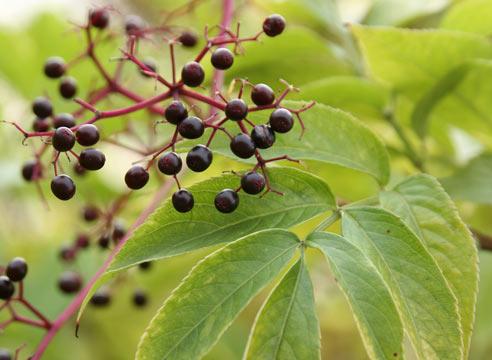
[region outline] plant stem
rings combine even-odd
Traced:
[[[323,231],[337,221],[341,217],[341,213],[340,210],[336,209],[329,217],[316,226],[313,230],[313,232]]]

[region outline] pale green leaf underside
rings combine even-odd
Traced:
[[[358,207],[344,210],[342,214],[342,229],[344,237],[355,244],[371,261],[381,274],[392,295],[405,327],[420,359],[461,359],[463,355],[463,344],[456,298],[455,298],[435,260],[417,237],[405,224],[401,219],[384,209],[369,207]]]
[[[492,34],[492,2],[489,0],[468,0],[455,5],[448,11],[446,13],[441,22],[441,28],[445,29],[462,31],[474,33],[488,36],[488,35]]]
[[[257,293],[277,276],[293,257],[300,243],[296,235],[284,230],[267,230],[247,236],[209,255],[197,265],[174,291],[155,316],[141,339],[136,356],[136,360],[172,359],[187,360],[200,359],[215,343],[230,324]]]
[[[403,327],[397,310],[390,293],[381,276],[373,265],[355,245],[339,235],[323,232],[316,232],[309,235],[307,239],[307,245],[321,250],[328,260],[329,264],[338,284],[347,298],[351,307],[368,355],[372,359],[403,359]]]
[[[300,258],[290,269],[272,292],[260,311],[251,334],[244,358],[246,360],[316,360],[321,358],[320,349],[320,331],[315,306],[312,284],[303,258]]]

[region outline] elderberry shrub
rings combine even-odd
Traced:
[[[92,124],[83,124],[76,132],[76,139],[79,144],[83,146],[92,146],[96,144],[99,140],[100,136],[99,132],[96,126]]]
[[[168,153],[164,154],[159,158],[158,163],[158,167],[161,172],[166,175],[174,175],[178,174],[182,167],[182,161],[180,157],[177,153],[173,152]]]
[[[205,146],[200,144],[193,147],[187,154],[186,161],[188,168],[195,172],[202,172],[206,170],[211,164],[213,159],[213,155],[211,151]]]
[[[90,12],[90,22],[92,26],[101,29],[103,29],[107,27],[109,23],[110,15],[108,11],[104,8],[100,8],[96,9],[92,9]]]
[[[146,169],[139,165],[135,165],[127,171],[125,177],[125,181],[128,187],[135,190],[143,188],[147,183],[149,179],[149,175]]]
[[[243,133],[239,133],[233,138],[230,143],[230,148],[233,153],[237,156],[241,158],[245,159],[249,158],[255,154],[256,148],[255,143],[249,135]]]
[[[44,71],[46,76],[50,78],[58,78],[62,76],[65,72],[66,70],[66,65],[64,60],[60,57],[55,56],[47,59],[44,65]]]
[[[273,103],[275,99],[275,95],[273,91],[268,85],[264,84],[257,84],[253,89],[251,93],[251,98],[254,103],[259,106],[263,106],[272,104]]]
[[[251,134],[251,136],[257,147],[261,149],[266,149],[270,147],[274,144],[275,140],[275,134],[273,130],[268,126],[264,124],[255,126]]]
[[[214,201],[216,209],[223,213],[230,213],[234,211],[238,207],[239,203],[239,198],[237,194],[234,190],[230,189],[224,189],[217,194]]]
[[[175,100],[168,104],[165,111],[165,115],[164,115],[167,121],[172,124],[177,125],[187,118],[188,116],[188,112],[184,104],[180,101]]]
[[[34,114],[40,118],[45,118],[51,116],[53,112],[53,107],[51,102],[49,99],[40,96],[35,99],[32,106],[32,111],[33,109]]]
[[[63,174],[54,177],[51,182],[51,189],[53,193],[58,199],[63,200],[68,200],[72,198],[76,192],[76,188],[74,183],[72,179],[67,175]]]
[[[178,126],[178,130],[180,135],[187,139],[195,139],[199,138],[203,135],[205,128],[203,121],[199,118],[195,117],[188,117],[182,121]]]
[[[72,77],[66,76],[67,77],[63,77],[60,83],[59,87],[59,91],[62,97],[66,99],[70,99],[72,98],[76,95],[77,91],[77,84],[76,80]]]
[[[261,193],[265,187],[265,180],[263,176],[257,172],[251,171],[244,174],[241,178],[241,186],[244,191],[249,194],[254,195]]]
[[[274,37],[282,33],[284,29],[286,24],[285,20],[281,15],[277,14],[275,14],[268,16],[265,20],[263,24],[263,30],[267,36]]]
[[[270,116],[269,122],[270,126],[275,132],[280,133],[286,133],[292,129],[294,122],[293,117],[290,111],[286,109],[280,108],[273,111]]]
[[[243,120],[247,116],[248,112],[248,107],[244,100],[240,99],[234,99],[230,101],[229,101],[225,108],[225,115],[226,115],[228,119],[235,121]]]
[[[79,161],[82,167],[88,170],[92,170],[93,171],[101,169],[104,165],[106,160],[105,156],[99,149],[90,148],[82,151],[80,155]]]
[[[188,190],[184,189],[180,189],[173,194],[172,198],[172,202],[175,209],[179,212],[184,213],[190,211],[193,207],[194,203],[194,199],[192,195]]]
[[[53,120],[54,126],[56,128],[64,127],[71,128],[75,126],[75,120],[72,114],[68,113],[60,113],[55,116]]]
[[[225,48],[220,48],[216,50],[215,51],[211,57],[211,62],[212,64],[216,69],[223,70],[229,69],[233,64],[234,60],[234,58],[233,54],[229,49]]]
[[[183,46],[188,47],[193,47],[195,46],[197,42],[197,38],[196,34],[193,33],[188,31],[185,31],[179,36],[179,40]]]
[[[74,145],[76,140],[74,135],[72,131],[67,127],[62,126],[56,129],[52,137],[52,145],[57,151],[64,152],[68,151],[72,149]]]
[[[58,285],[61,291],[68,294],[77,292],[81,289],[82,283],[82,278],[78,273],[71,271],[67,271],[63,273],[62,274],[59,280]]]
[[[26,262],[24,258],[19,257],[15,257],[17,258],[12,259],[8,264],[5,272],[11,281],[15,282],[22,281],[25,277],[26,276],[28,271],[28,267]]]
[[[0,299],[6,300],[10,298],[11,298],[14,293],[15,289],[13,284],[10,278],[4,275],[0,275]]]
[[[205,75],[203,68],[198,62],[192,61],[185,64],[182,70],[181,74],[183,83],[188,86],[192,87],[196,87],[201,85],[204,79]]]

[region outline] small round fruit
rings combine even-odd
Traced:
[[[144,261],[146,262],[143,262],[139,264],[139,268],[144,271],[146,271],[150,269],[152,265],[152,262],[148,261]]]
[[[270,116],[270,126],[275,132],[282,133],[286,133],[292,129],[294,122],[293,117],[290,111],[286,109],[279,108],[273,111]]]
[[[33,109],[34,114],[40,118],[45,118],[51,116],[53,112],[53,107],[51,102],[49,99],[40,96],[35,99],[32,106],[32,111]]]
[[[76,253],[75,249],[71,246],[63,246],[60,251],[60,256],[63,261],[67,262],[72,261],[75,257]]]
[[[133,34],[145,28],[145,23],[142,18],[136,15],[131,14],[125,17],[125,29],[127,33],[128,34]]]
[[[187,139],[197,139],[203,135],[205,129],[203,121],[197,117],[188,117],[182,121],[178,126],[178,130],[181,136]]]
[[[180,189],[173,194],[172,198],[172,202],[175,209],[179,212],[184,213],[190,211],[193,207],[194,203],[194,199],[192,195],[188,190],[184,189]]]
[[[273,103],[275,99],[275,95],[273,91],[268,85],[264,84],[257,84],[253,89],[251,93],[251,98],[254,103],[258,106],[260,106],[269,105]]]
[[[147,57],[143,59],[142,62],[149,70],[146,70],[156,73],[157,71],[157,65],[156,61],[152,58],[151,57]],[[142,69],[141,70],[140,69],[141,73],[144,77],[152,77],[149,75],[144,73]]]
[[[138,307],[142,307],[146,305],[147,303],[147,295],[144,291],[140,290],[138,290],[134,292],[133,297],[133,303]]]
[[[92,170],[93,171],[101,169],[104,165],[106,160],[105,156],[99,149],[90,148],[82,151],[80,155],[79,161],[82,166],[83,167],[88,170]]]
[[[50,127],[50,119],[48,118],[42,118],[36,117],[36,118],[33,123],[33,128],[35,132],[47,132]]]
[[[37,162],[36,159],[31,159],[23,165],[22,170],[22,174],[23,178],[27,181],[31,181],[32,180],[34,175],[34,171],[36,167]]]
[[[108,289],[104,288],[100,288],[99,290],[94,293],[90,301],[93,306],[101,307],[109,305],[111,298]]]
[[[187,153],[186,161],[188,168],[195,172],[202,172],[206,170],[211,164],[213,159],[213,155],[211,151],[207,147],[203,145],[196,145]]]
[[[62,274],[58,283],[60,290],[61,290],[66,293],[72,293],[77,292],[81,289],[82,283],[82,278],[78,273],[71,271],[67,271],[63,273]]]
[[[128,187],[135,190],[140,189],[146,185],[149,179],[149,175],[147,171],[143,167],[139,165],[135,165],[127,171],[125,177],[125,181]]]
[[[79,176],[82,176],[88,171],[85,169],[77,162],[78,163],[75,163],[73,167],[75,174]]]
[[[268,126],[263,124],[264,125],[259,125],[255,126],[251,134],[251,136],[257,147],[261,149],[266,149],[272,146],[275,141],[275,134],[273,130]]]
[[[109,23],[110,15],[108,11],[104,8],[98,8],[96,9],[92,9],[90,12],[90,19],[91,25],[97,28],[102,29],[106,28],[107,27]]]
[[[234,211],[238,207],[239,203],[239,198],[237,194],[234,190],[230,189],[225,189],[220,191],[215,198],[215,205],[216,209],[223,213],[230,213]]]
[[[76,191],[76,187],[72,179],[67,175],[63,174],[57,176],[52,179],[51,184],[51,189],[53,193],[58,199],[63,200],[67,200],[71,199],[74,195]]]
[[[76,95],[77,91],[77,84],[76,80],[72,77],[67,76],[67,77],[62,78],[61,83],[60,81],[59,91],[62,97],[66,99],[70,99]]]
[[[77,248],[87,248],[89,245],[90,244],[89,237],[87,234],[83,233],[79,234],[78,233],[75,243]]]
[[[100,212],[95,206],[89,205],[83,209],[83,217],[86,221],[90,222],[94,221],[98,219],[100,215]]]
[[[266,35],[272,37],[274,37],[282,33],[284,29],[286,24],[285,20],[282,16],[277,14],[273,14],[273,15],[268,16],[265,20],[263,24],[263,29]]]
[[[80,126],[78,130],[76,132],[76,139],[79,144],[83,146],[90,146],[94,145],[99,141],[100,135],[98,129],[95,125],[91,124],[85,124]]]
[[[167,121],[172,124],[177,125],[181,122],[188,117],[188,112],[185,105],[181,102],[177,100],[170,102],[169,104],[166,108],[165,113],[164,115]]]
[[[12,360],[12,356],[11,352],[6,349],[0,349],[0,360]]]
[[[248,107],[244,100],[240,99],[234,99],[230,101],[229,101],[225,108],[225,115],[226,115],[228,119],[235,121],[243,120],[247,116],[248,112]]]
[[[122,239],[126,232],[126,231],[123,225],[121,224],[115,224],[113,228],[112,238],[116,243],[120,240]]]
[[[191,47],[195,46],[197,42],[197,38],[196,34],[186,31],[180,35],[179,40],[183,46],[187,47]]]
[[[166,175],[174,175],[178,174],[182,167],[182,161],[179,155],[174,152],[170,152],[161,156],[158,161],[158,167],[161,172]]]
[[[23,280],[27,274],[28,270],[28,267],[26,262],[25,259],[24,259],[20,257],[16,257],[9,262],[6,269],[6,274],[10,279],[11,281],[16,282]]]
[[[230,68],[233,65],[234,59],[233,53],[228,49],[226,48],[219,48],[212,54],[211,58],[211,62],[213,66],[217,69],[221,70],[225,70]]]
[[[64,127],[71,128],[75,126],[75,119],[72,114],[68,113],[60,113],[55,116],[53,122],[54,122],[54,126],[55,128]]]
[[[65,127],[58,127],[54,132],[52,139],[52,145],[57,151],[64,152],[68,151],[72,149],[74,145],[76,140],[74,134],[69,128]]]
[[[249,194],[254,195],[258,194],[264,190],[265,186],[265,180],[263,176],[257,172],[251,171],[244,174],[241,179],[241,186],[244,191]]]
[[[205,75],[203,68],[198,62],[192,61],[185,64],[182,70],[181,74],[183,83],[188,86],[192,87],[196,87],[202,84],[204,79]]]
[[[109,247],[110,239],[109,235],[105,234],[101,236],[98,241],[98,245],[102,248],[105,249]]]
[[[230,148],[233,153],[237,156],[241,158],[245,159],[249,158],[254,155],[256,148],[255,143],[249,135],[243,133],[239,133],[233,138],[230,143]]]
[[[44,67],[44,72],[47,77],[52,78],[58,78],[62,76],[65,72],[66,70],[66,66],[65,61],[60,57],[56,56],[48,58],[45,62]]]
[[[1,275],[0,278],[0,299],[6,300],[10,298],[14,293],[15,290],[14,285],[11,280],[7,276]]]

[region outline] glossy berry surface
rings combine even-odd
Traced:
[[[204,79],[205,75],[203,68],[199,63],[192,61],[185,64],[182,70],[181,75],[183,83],[188,86],[192,87],[196,87],[201,85]]]
[[[34,101],[32,107],[34,114],[40,118],[45,118],[51,116],[53,112],[53,108],[52,104],[50,100],[44,97],[37,97]]]
[[[95,292],[90,301],[92,305],[100,307],[106,306],[110,304],[111,299],[110,294],[108,290],[104,288],[102,288]]]
[[[0,277],[0,299],[6,300],[10,298],[13,295],[15,290],[14,285],[10,279],[6,276],[2,275]]]
[[[55,128],[64,127],[71,128],[75,126],[75,120],[72,114],[68,113],[60,113],[55,116],[53,121],[54,125]]]
[[[146,70],[156,73],[157,71],[157,65],[156,61],[152,58],[151,57],[147,57],[143,59],[142,62],[149,70]],[[143,71],[141,68],[141,72],[144,77],[151,77],[150,75],[143,73]]]
[[[184,189],[180,189],[173,194],[172,198],[172,202],[175,209],[179,212],[184,213],[189,211],[193,208],[194,204],[194,199],[192,195],[188,190]]]
[[[182,121],[178,126],[178,130],[180,135],[187,139],[197,139],[203,135],[205,129],[203,121],[199,118],[195,117],[188,117]]]
[[[90,11],[90,19],[91,25],[97,28],[102,29],[106,28],[107,27],[109,23],[110,15],[108,11],[106,9],[102,8],[97,8],[99,9],[94,9]]]
[[[197,36],[193,33],[186,31],[179,36],[179,40],[182,44],[183,46],[188,47],[192,47],[196,45],[197,41]]]
[[[166,175],[176,175],[181,170],[182,166],[182,161],[179,155],[174,152],[170,152],[165,154],[164,154],[159,158],[158,163],[158,167],[161,172]]]
[[[69,128],[65,127],[58,127],[55,131],[52,137],[52,144],[54,148],[58,151],[64,152],[68,151],[72,149],[74,145],[76,140],[74,134]]]
[[[98,219],[100,214],[99,210],[96,207],[89,205],[85,207],[83,211],[83,216],[84,220],[90,222],[94,221]]]
[[[286,133],[292,129],[294,122],[292,114],[289,110],[280,108],[273,111],[270,116],[270,126],[275,132],[280,133]]]
[[[246,103],[241,99],[234,99],[230,101],[229,101],[225,108],[225,114],[227,118],[234,121],[238,121],[243,119],[247,117],[248,111],[248,107]]]
[[[91,149],[86,149],[82,151],[80,155],[79,162],[81,166],[88,170],[92,170],[93,171],[101,169],[104,165],[106,160],[105,156],[99,149],[89,148]]]
[[[101,236],[98,241],[98,245],[102,248],[105,249],[109,247],[110,239],[110,237],[106,234],[105,234]]]
[[[165,111],[165,115],[164,115],[167,121],[172,124],[177,125],[181,122],[188,117],[188,112],[185,105],[180,101],[175,100],[168,104]]]
[[[59,91],[62,97],[66,99],[70,99],[76,95],[77,91],[77,83],[75,79],[71,77],[67,76],[67,77],[62,78],[61,83],[60,81]]]
[[[251,93],[251,98],[254,103],[259,106],[269,105],[273,103],[275,99],[275,95],[273,91],[268,85],[264,84],[257,84],[253,89]]]
[[[133,297],[133,303],[138,307],[142,307],[146,305],[148,301],[147,295],[144,291],[140,290],[138,290],[134,292]]]
[[[272,146],[275,141],[275,134],[273,130],[268,126],[263,124],[264,125],[256,125],[252,132],[251,136],[257,147],[261,149],[266,149]]]
[[[143,19],[139,16],[131,14],[131,15],[126,16],[125,21],[125,29],[127,33],[128,34],[133,34],[145,28],[145,23]]]
[[[37,161],[34,159],[32,159],[25,163],[22,168],[22,174],[23,178],[27,181],[31,181],[33,179],[35,167],[36,167]]]
[[[215,51],[211,57],[211,62],[212,64],[216,69],[223,70],[229,69],[233,64],[234,60],[234,56],[233,54],[229,49],[225,48],[220,48],[216,50]]]
[[[216,209],[223,213],[230,213],[234,211],[238,207],[239,203],[239,198],[237,194],[234,190],[230,189],[224,189],[217,194],[214,201]]]
[[[121,239],[122,239],[126,232],[125,227],[121,224],[115,224],[113,228],[113,230],[112,237],[115,242],[117,242]]]
[[[65,72],[66,70],[66,65],[64,60],[60,57],[55,56],[49,58],[45,61],[44,68],[44,72],[47,77],[52,78],[58,78],[62,76]]]
[[[249,158],[254,155],[256,148],[255,143],[249,135],[242,133],[240,133],[233,138],[230,143],[230,148],[233,153],[237,156],[241,158],[245,159]]]
[[[249,194],[254,195],[258,194],[264,190],[266,184],[263,176],[257,172],[251,171],[244,174],[241,178],[241,186],[244,191]]]
[[[149,175],[147,171],[143,167],[139,165],[134,166],[128,170],[125,176],[125,181],[128,187],[132,189],[140,189],[146,185],[149,179]]]
[[[277,14],[273,14],[266,18],[263,24],[263,29],[266,35],[272,37],[276,36],[282,33],[284,29],[286,24],[285,20],[282,16]]]
[[[85,146],[90,146],[94,145],[99,141],[100,137],[99,131],[97,127],[95,125],[91,124],[85,124],[81,126],[80,127],[76,132],[76,139],[79,144]]]
[[[36,118],[33,123],[33,127],[34,131],[39,132],[45,132],[49,130],[51,125],[50,123],[50,119],[48,118],[42,118],[36,117]]]
[[[23,280],[27,274],[28,270],[28,267],[26,262],[25,259],[24,259],[20,257],[16,257],[9,262],[6,269],[5,274],[9,277],[11,281],[16,282]]]
[[[67,271],[63,273],[62,274],[59,280],[58,285],[60,289],[61,290],[66,293],[72,293],[76,292],[80,290],[82,285],[82,280],[81,276],[77,273],[72,271]]]
[[[72,179],[67,175],[63,174],[57,176],[52,179],[51,184],[51,189],[53,193],[58,199],[63,200],[68,200],[72,198],[76,192],[76,188],[74,183]]]
[[[0,349],[0,360],[12,360],[12,355],[8,350],[4,349]]]
[[[209,167],[212,162],[213,158],[213,154],[206,146],[202,145],[196,145],[187,153],[186,161],[188,168],[195,172],[200,172],[205,171]]]

